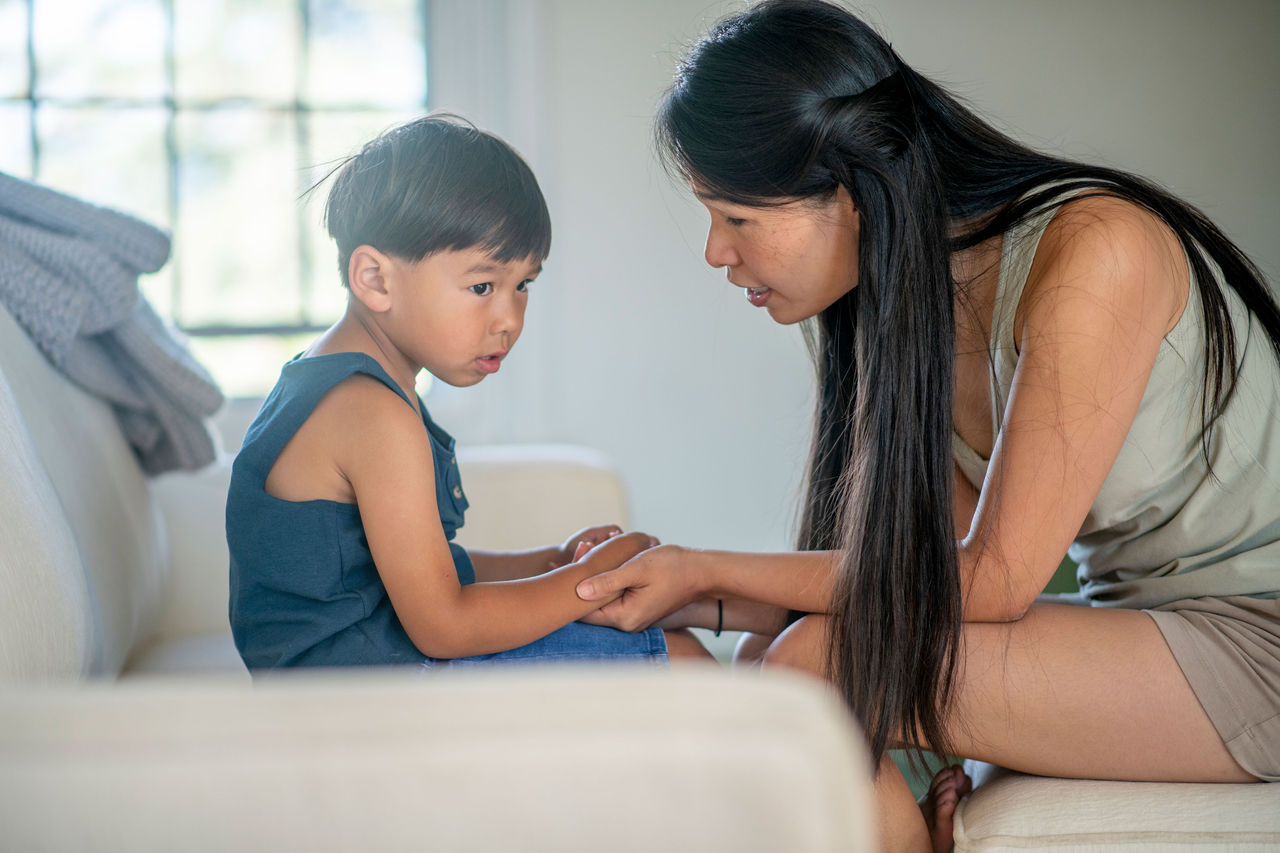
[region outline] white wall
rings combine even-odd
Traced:
[[[637,525],[667,540],[709,547],[780,550],[789,541],[809,422],[810,370],[797,329],[777,327],[701,259],[705,222],[700,208],[658,169],[650,142],[650,117],[682,46],[735,3],[700,0],[448,0],[436,4],[437,32],[478,17],[491,26],[481,48],[452,39],[453,63],[437,67],[431,81],[438,105],[457,109],[508,138],[530,160],[548,196],[555,227],[553,252],[531,302],[524,337],[502,372],[474,390],[434,389],[428,404],[461,442],[566,441],[588,444],[610,453],[626,477]],[[1276,280],[1280,275],[1280,148],[1280,116],[1274,82],[1280,79],[1280,4],[1267,0],[1206,3],[1186,0],[884,0],[859,6],[908,62],[950,85],[1005,129],[1033,144],[1146,174],[1205,208]]]

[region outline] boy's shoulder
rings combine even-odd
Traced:
[[[342,429],[338,440],[354,438],[358,435],[368,437],[408,432],[420,435],[423,429],[422,419],[415,406],[410,405],[400,393],[376,377],[363,373],[354,373],[335,384],[317,405],[313,418],[329,421]]]
[[[420,417],[395,390],[376,377],[361,373],[354,373],[334,384],[323,396],[274,461],[266,482],[267,491],[277,497],[295,501],[320,499],[353,503],[352,478],[361,472],[374,469],[386,459],[400,459],[404,465],[422,453],[424,426]]]

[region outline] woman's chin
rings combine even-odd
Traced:
[[[801,310],[796,310],[796,307],[783,304],[771,304],[765,308],[771,318],[776,324],[787,326],[796,324],[815,316],[818,312],[808,312]]]

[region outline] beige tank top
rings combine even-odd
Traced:
[[[1201,445],[1201,399],[1205,364],[1201,301],[1193,281],[1184,314],[1162,344],[1142,402],[1119,455],[1068,553],[1079,565],[1077,576],[1084,596],[1093,604],[1145,609],[1185,598],[1238,595],[1280,598],[1280,369],[1265,330],[1230,287],[1222,286],[1234,328],[1240,367],[1235,394],[1209,435],[1210,476]],[[1057,210],[1056,206],[1011,229],[1004,238],[991,335],[993,426],[999,431],[1017,365],[1013,321],[1041,236]],[[952,448],[962,474],[980,489],[989,463],[955,434]]]

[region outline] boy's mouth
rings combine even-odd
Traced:
[[[506,353],[496,353],[483,356],[477,358],[476,362],[481,371],[490,374],[498,372],[503,358],[505,357]]]

